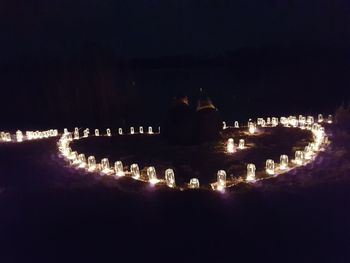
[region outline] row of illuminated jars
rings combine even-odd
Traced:
[[[145,133],[150,134],[154,134],[153,128],[150,126],[148,127],[147,132],[145,131],[143,126],[140,126],[136,132],[136,129],[134,127],[130,127],[129,134],[137,134],[135,133],[143,134]],[[68,134],[70,139],[74,139],[76,140],[80,138],[81,136],[79,129],[79,128],[76,127],[73,133],[70,133],[66,127],[64,130],[64,134]],[[82,137],[88,137],[90,134],[90,130],[89,128],[85,128],[82,133]],[[107,128],[106,131],[105,135],[108,136],[112,136],[112,132],[111,129]],[[94,135],[96,136],[100,136],[101,134],[99,129],[95,129],[94,131]],[[121,128],[119,128],[117,133],[120,135],[123,135],[124,133],[123,129]],[[158,127],[158,132],[156,133],[160,133],[160,127]]]
[[[297,117],[298,116],[280,117],[280,119],[279,119],[275,117],[270,118],[270,117],[266,118],[266,120],[263,118],[258,118],[257,121],[257,125],[264,127],[266,126],[270,126],[274,127],[278,125],[279,123],[284,126],[288,127],[290,126],[295,127],[299,127],[303,129],[311,129],[311,127],[315,122],[314,117],[312,116],[306,116],[300,115]],[[326,122],[328,123],[332,123],[333,121],[333,116],[329,114],[327,119],[324,119],[322,114],[319,114],[318,117],[317,122],[320,123]],[[248,127],[249,125],[252,122],[248,122]]]
[[[11,136],[11,133],[5,132],[1,132],[0,134],[0,138],[2,141],[9,142],[21,142],[25,140],[34,140],[46,138],[54,137],[58,136],[58,130],[56,129],[50,129],[52,130],[42,131],[26,131],[24,135],[21,130],[17,130],[15,134]]]

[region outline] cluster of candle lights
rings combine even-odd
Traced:
[[[10,132],[0,132],[0,141],[3,142],[19,142],[35,140],[48,138],[55,137],[59,135],[57,129],[49,129],[51,130],[41,131],[26,131],[24,134],[21,130],[17,130],[15,134],[11,134]]]
[[[291,127],[310,130],[312,132],[314,140],[307,145],[303,150],[299,150],[295,152],[294,159],[290,161],[288,155],[282,154],[278,164],[271,159],[267,159],[265,167],[266,176],[259,178],[256,177],[256,166],[252,163],[247,164],[247,172],[245,178],[241,177],[227,180],[225,170],[219,170],[217,173],[217,180],[210,185],[212,190],[222,191],[239,183],[253,183],[260,180],[268,179],[289,171],[294,168],[311,162],[323,147],[328,144],[328,139],[322,126],[322,122],[332,123],[332,117],[330,114],[326,121],[320,113],[315,123],[313,116],[295,116],[276,118],[276,117],[264,119],[259,117],[256,123],[249,120],[247,134],[254,135],[257,131],[257,127],[276,127],[280,125],[284,127]],[[200,181],[196,178],[192,178],[186,187],[180,187],[176,185],[174,170],[169,168],[165,172],[164,179],[158,178],[155,167],[151,166],[140,171],[138,164],[131,164],[129,169],[126,169],[121,161],[116,161],[112,168],[107,158],[103,158],[98,164],[94,156],[90,156],[86,159],[85,155],[72,150],[69,145],[71,141],[80,139],[79,129],[75,128],[73,133],[69,132],[66,128],[58,143],[59,151],[72,165],[90,172],[99,173],[102,175],[112,176],[116,178],[127,176],[128,177],[155,185],[157,184],[179,189],[196,189],[200,188]],[[238,144],[235,146],[233,138],[229,138],[227,142],[226,150],[228,154],[233,154],[238,149],[242,149],[246,148],[244,139],[239,139]],[[99,130],[95,129],[94,136],[112,136],[111,130],[107,129],[105,134],[101,135]],[[84,129],[82,137],[89,137],[89,129]],[[135,128],[131,126],[128,134],[136,134]],[[141,134],[145,133],[143,127],[139,127],[138,133]],[[123,130],[119,127],[117,135],[124,135]],[[155,134],[150,126],[147,131],[148,134]],[[234,122],[234,128],[240,128],[239,122]],[[226,123],[223,123],[223,129],[227,128]],[[160,133],[160,127],[157,132]]]
[[[282,154],[277,164],[271,159],[266,160],[265,168],[266,176],[259,178],[256,177],[256,166],[252,163],[247,164],[247,172],[245,178],[239,177],[227,181],[225,169],[217,171],[217,180],[210,185],[213,190],[222,191],[229,187],[242,183],[253,183],[260,180],[268,179],[289,171],[294,168],[304,165],[314,160],[316,156],[329,142],[321,123],[332,123],[333,119],[331,114],[326,118],[319,114],[316,122],[313,116],[302,116],[304,115],[275,118],[258,118],[256,123],[251,120],[248,121],[248,129],[247,134],[252,135],[257,134],[257,127],[275,127],[279,126],[304,129],[312,131],[313,137],[313,141],[308,144],[304,149],[295,151],[294,159],[290,161],[288,155]],[[149,183],[152,185],[159,184],[178,189],[196,189],[200,188],[200,181],[196,178],[192,178],[186,187],[177,187],[175,180],[175,174],[173,169],[166,169],[163,179],[158,178],[155,167],[151,166],[140,171],[138,164],[131,164],[128,171],[121,161],[116,161],[112,168],[108,159],[104,157],[99,164],[93,155],[86,158],[85,154],[74,151],[70,148],[70,143],[74,140],[78,140],[82,138],[86,138],[90,136],[90,132],[89,128],[82,130],[82,137],[78,128],[75,128],[73,132],[69,132],[66,128],[58,142],[59,151],[70,164],[80,169],[84,169],[88,172],[97,173],[118,178],[128,176],[134,179]],[[0,132],[0,142],[19,142],[55,137],[59,135],[57,128],[45,131],[27,131],[24,133],[19,130],[14,134],[7,132]],[[141,125],[136,132],[135,127],[130,127],[129,131],[125,133],[121,127],[117,131],[117,135],[131,134],[147,134],[151,135],[160,133],[160,126],[157,132],[154,132],[152,127],[148,127],[147,133]],[[225,151],[229,154],[233,154],[238,150],[246,148],[244,139],[239,139],[238,144],[235,145],[233,138],[228,138]],[[112,129],[107,129],[105,134],[101,135],[99,129],[94,129],[94,136],[112,136]],[[239,122],[235,121],[233,128],[240,128]],[[223,130],[228,127],[224,121]]]

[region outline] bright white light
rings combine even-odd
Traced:
[[[111,130],[108,128],[106,131],[107,136],[109,136],[110,138],[111,134]]]
[[[278,125],[278,118],[274,117],[273,116],[271,123],[272,126],[275,127]]]
[[[244,149],[245,147],[245,143],[244,139],[240,139],[239,141],[239,145],[238,148],[240,149]]]
[[[314,117],[312,116],[307,116],[307,118],[306,122],[309,124],[313,124],[314,122]]]
[[[132,164],[130,167],[130,171],[133,178],[135,179],[139,179],[140,177],[140,172],[138,164]]]
[[[150,183],[154,185],[155,184],[159,182],[159,180],[157,178],[155,169],[152,165],[151,167],[148,167],[147,170],[147,175]]]
[[[144,133],[143,127],[141,125],[139,128],[139,133],[142,134]]]
[[[219,170],[217,173],[217,190],[221,191],[225,189],[226,187],[226,172],[223,170]]]
[[[327,122],[327,123],[331,124],[333,121],[333,116],[332,115],[328,115]]]
[[[165,178],[167,186],[172,188],[175,187],[175,175],[173,169],[170,169],[170,168],[165,171]]]
[[[75,127],[74,132],[74,140],[79,140],[79,128]]]
[[[303,165],[304,161],[304,153],[301,151],[296,151],[295,154],[295,160],[294,160],[297,165]]]
[[[254,164],[251,163],[247,165],[247,170],[246,181],[249,182],[255,182],[256,178],[255,179],[255,174],[256,168]]]
[[[313,151],[311,146],[307,145],[309,146],[305,146],[304,151],[304,156],[305,160],[311,160],[313,155]]]
[[[95,136],[99,136],[100,135],[99,130],[100,129],[95,129]]]
[[[130,134],[134,134],[135,132],[134,127],[130,127]]]
[[[239,123],[240,122],[236,121],[235,120],[234,125],[235,128],[239,128]]]
[[[254,134],[256,130],[256,127],[254,123],[250,122],[248,126],[248,129],[250,134]]]
[[[275,173],[275,164],[273,160],[271,159],[267,159],[266,162],[265,167],[266,173],[268,173],[270,175],[274,175]]]
[[[149,134],[153,134],[153,130],[151,126],[148,127],[148,132]]]
[[[89,172],[95,171],[97,166],[96,165],[96,161],[94,156],[89,156],[88,159],[88,171],[91,171]]]
[[[85,168],[87,164],[86,162],[86,158],[84,154],[80,154],[78,155],[79,163],[79,168]]]
[[[200,186],[199,180],[196,178],[192,178],[191,180],[190,178],[189,188],[194,189],[198,189]]]
[[[22,131],[18,130],[16,133],[16,138],[17,142],[22,142],[23,140],[23,135]]]
[[[83,132],[83,135],[86,139],[89,135],[89,133],[90,133],[88,128],[86,128]]]
[[[108,174],[112,172],[110,168],[110,166],[108,158],[103,158],[101,161],[101,169],[102,173]]]
[[[234,153],[235,151],[234,142],[233,138],[229,138],[227,142],[227,152],[230,153]]]
[[[121,135],[123,134],[123,132],[122,128],[119,128],[118,130],[118,134]]]
[[[322,114],[318,114],[318,122],[321,123],[322,123],[324,119],[323,120],[323,115]]]
[[[125,175],[125,174],[122,162],[120,161],[116,161],[114,165],[114,168],[116,176],[121,177]]]
[[[223,129],[226,129],[227,127],[226,123],[227,122],[223,121]]]
[[[289,159],[287,155],[281,155],[280,158],[279,168],[280,170],[284,170],[288,169],[289,165]]]

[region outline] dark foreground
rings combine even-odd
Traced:
[[[350,166],[349,139],[335,134],[334,142],[329,151],[320,155],[312,167],[308,167],[259,185],[229,191],[223,194],[206,191],[195,191],[175,192],[167,190],[157,190],[141,184],[82,175],[75,170],[64,168],[61,160],[57,158],[55,140],[24,143],[20,145],[0,145],[0,262],[124,262],[137,261],[142,262],[167,261],[190,262],[188,260],[220,262],[245,262],[249,261],[270,262],[350,262]]]

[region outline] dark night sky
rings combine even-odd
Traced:
[[[347,46],[350,38],[350,10],[348,0],[273,0],[265,1],[249,0],[232,1],[230,0],[202,1],[188,0],[166,1],[152,0],[136,1],[124,0],[48,1],[2,1],[0,5],[1,28],[2,40],[0,46],[1,57],[16,61],[21,56],[44,56],[54,57],[76,52],[84,45],[96,45],[103,48],[108,48],[121,57],[149,57],[182,54],[199,54],[203,53],[216,54],[246,46],[308,44]]]
[[[8,96],[0,104],[0,110],[10,112],[1,119],[5,127],[36,124],[63,125],[83,120],[83,124],[109,124],[117,119],[124,122],[160,120],[161,116],[175,92],[180,89],[195,91],[202,87],[208,90],[218,105],[229,118],[253,116],[258,113],[268,114],[282,110],[288,112],[298,110],[305,112],[323,110],[328,111],[349,98],[347,90],[349,85],[350,2],[346,0],[273,0],[266,1],[248,0],[169,0],[165,1],[155,0],[86,0],[82,1],[62,0],[0,1],[0,85]],[[199,70],[193,69],[167,71],[159,67],[159,57],[180,57],[186,55],[201,65],[202,58],[214,60],[219,58],[229,62],[230,66],[226,68]],[[136,57],[158,67],[159,71],[135,70],[133,62]],[[290,91],[288,103],[279,102],[270,95],[279,94],[281,89]],[[318,100],[309,100],[316,94],[323,97]],[[130,107],[136,100],[138,107]],[[330,102],[322,109],[324,101]],[[256,107],[244,107],[249,103]],[[272,101],[267,108],[265,102]],[[27,109],[24,115],[22,109]]]

